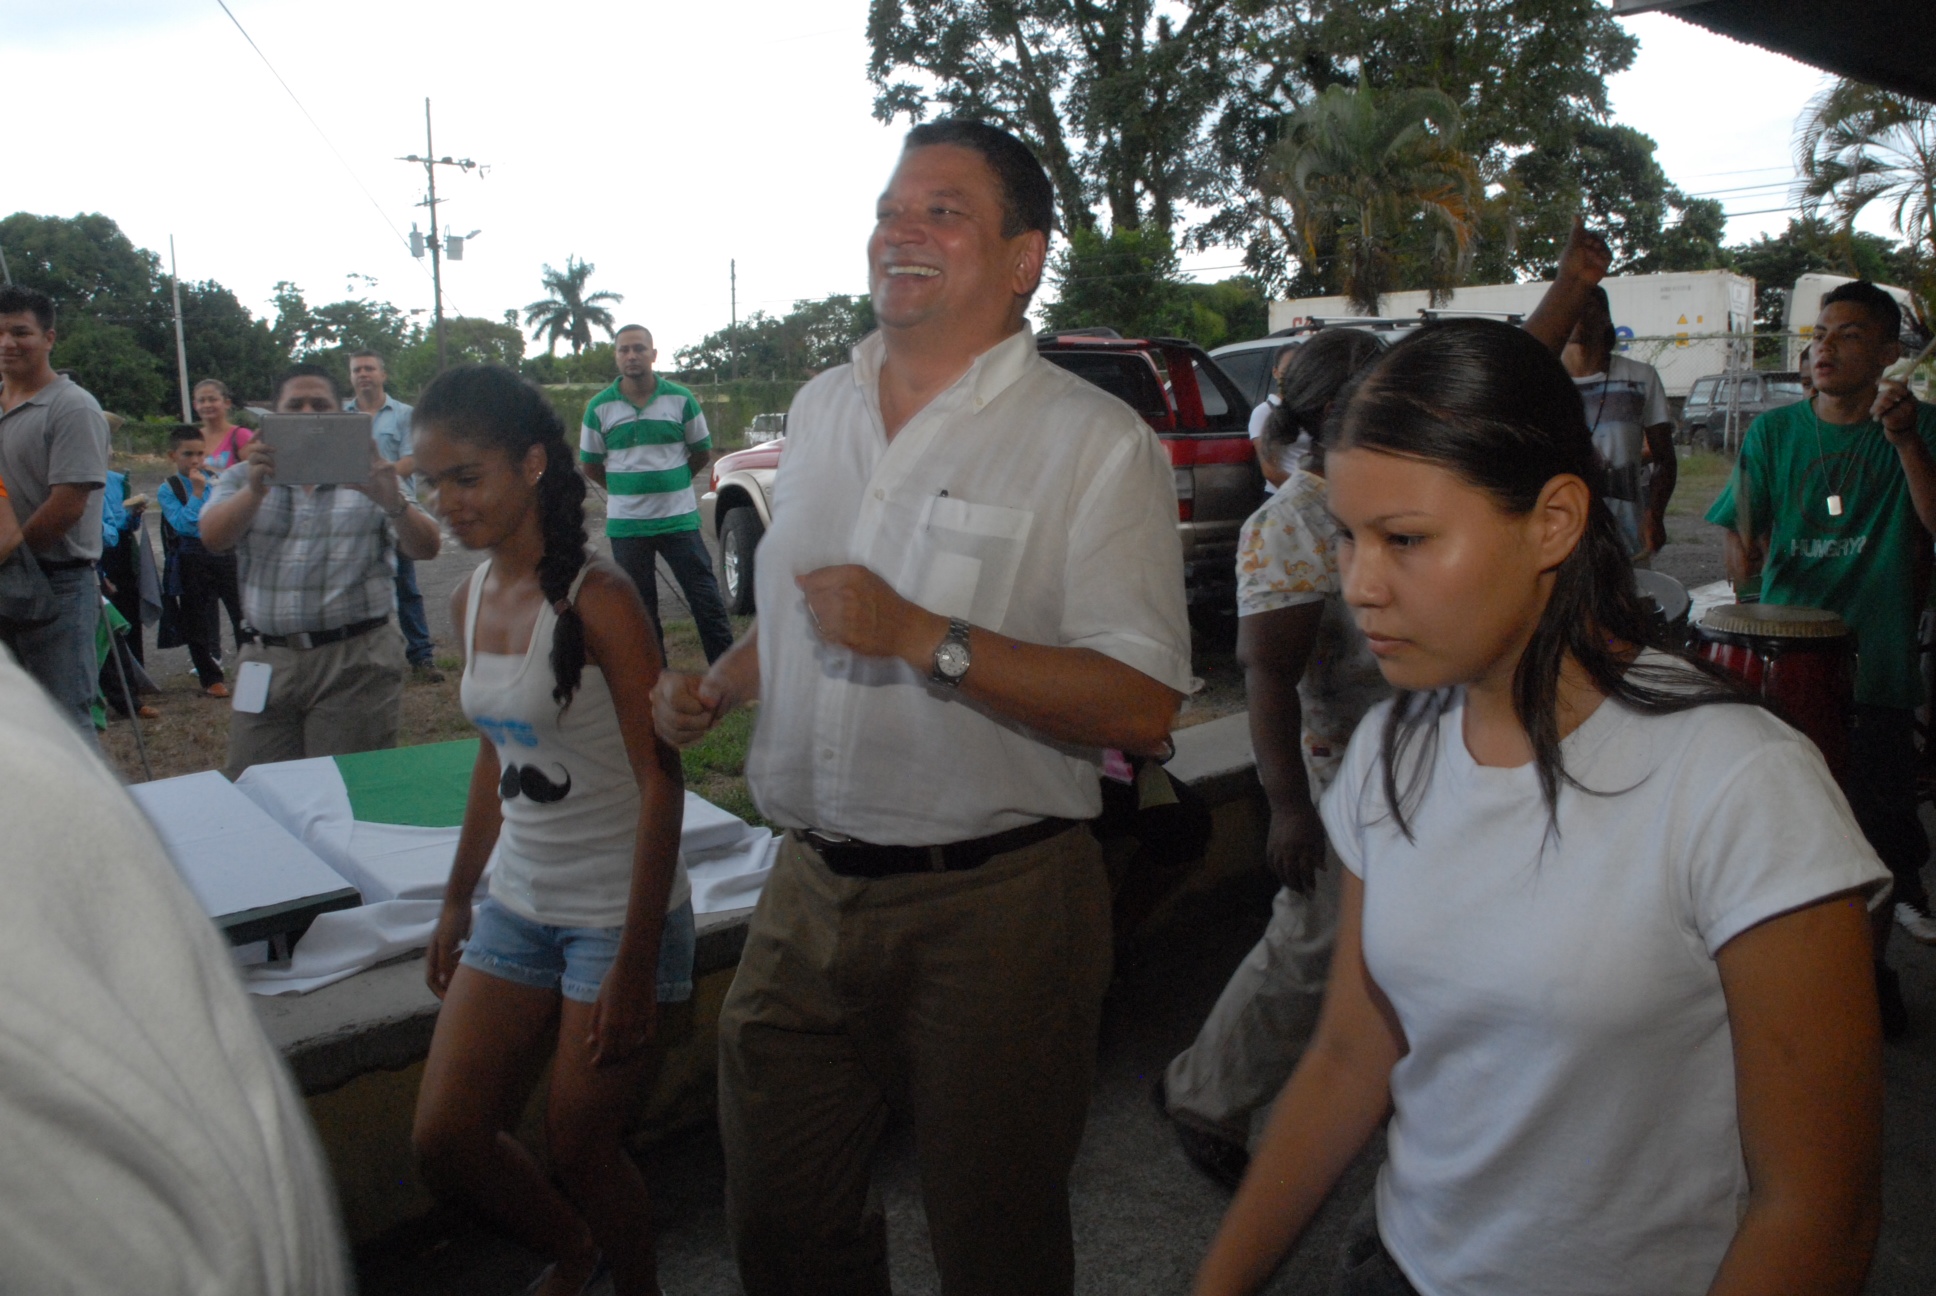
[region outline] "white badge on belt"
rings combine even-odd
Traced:
[[[237,712],[258,714],[266,709],[273,666],[264,661],[248,661],[242,663],[237,672],[232,704],[232,709]]]

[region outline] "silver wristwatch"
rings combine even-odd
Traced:
[[[969,643],[970,624],[959,617],[950,619],[948,634],[934,650],[930,679],[933,683],[955,689],[971,667]]]

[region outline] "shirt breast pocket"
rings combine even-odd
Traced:
[[[928,500],[909,565],[911,600],[938,615],[962,618],[975,625],[997,630],[1003,621],[1034,519],[1031,511],[975,503],[942,495]]]

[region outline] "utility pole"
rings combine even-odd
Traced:
[[[434,303],[434,327],[439,373],[448,365],[443,326],[443,308],[441,288],[441,266],[443,242],[439,234],[437,208],[439,200],[435,189],[435,167],[452,165],[462,171],[478,169],[478,164],[469,158],[436,157],[432,133],[431,100],[425,97],[426,155],[408,155],[398,160],[422,164],[426,172],[428,195],[422,206],[428,207],[430,231],[426,240],[432,263]]]
[[[181,409],[183,424],[193,422],[188,373],[185,352],[185,346],[178,273],[176,263],[174,241],[172,233],[169,238],[170,251],[171,283]]]
[[[729,375],[731,380],[737,380],[737,325],[736,302],[736,259],[729,260],[730,305],[729,346],[731,359]]]

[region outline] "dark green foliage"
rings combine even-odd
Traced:
[[[547,264],[543,267],[542,282],[548,296],[525,307],[525,326],[545,336],[547,350],[554,351],[560,338],[567,340],[575,356],[592,344],[592,328],[602,329],[610,338],[618,326],[606,303],[614,305],[624,302],[622,294],[606,291],[587,293],[586,286],[595,266],[568,255],[566,269],[560,272]]]
[[[870,297],[837,295],[826,298],[797,300],[790,312],[777,318],[758,311],[739,322],[737,329],[723,329],[676,353],[677,371],[698,381],[715,382],[727,379],[734,371],[746,378],[800,380],[849,361],[851,348],[876,326]]]
[[[513,323],[461,316],[444,320],[445,345],[449,365],[492,363],[518,369],[525,350],[525,333]],[[391,391],[406,400],[415,397],[438,373],[436,342],[430,330],[421,330],[415,341],[387,360]]]
[[[1235,278],[1210,285],[1182,280],[1173,242],[1167,234],[1147,225],[1137,229],[1119,229],[1106,234],[1093,230],[1078,230],[1052,258],[1048,276],[1058,289],[1057,300],[1043,307],[1045,328],[1052,330],[1107,326],[1126,336],[1168,336],[1188,338],[1207,348],[1265,333],[1267,306],[1253,279]]]
[[[524,376],[542,385],[569,384],[595,384],[602,387],[618,377],[613,342],[596,342],[576,355],[545,351],[524,360],[519,367]]]
[[[163,410],[174,394],[176,383],[172,379],[172,366],[165,371],[159,358],[140,346],[135,330],[119,324],[104,323],[92,315],[74,311],[65,313],[58,324],[52,362],[55,369],[70,371],[75,381],[92,393],[106,410],[142,414]]]

